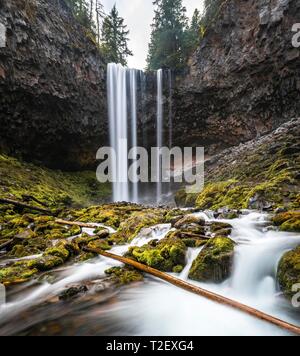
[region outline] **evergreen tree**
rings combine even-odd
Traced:
[[[94,25],[92,16],[90,15],[90,11],[88,2],[85,0],[66,0],[67,3],[70,7],[74,15],[80,23],[83,26],[91,30],[93,30],[94,29]]]
[[[187,32],[187,45],[190,53],[196,48],[200,41],[200,39],[202,35],[202,18],[198,9],[195,9],[189,28]]]
[[[110,13],[104,20],[102,28],[102,49],[107,61],[112,62],[119,63],[123,65],[127,65],[127,57],[133,55],[133,54],[128,47],[128,43],[129,39],[128,36],[129,32],[126,25],[124,23],[124,19],[119,16],[117,9],[115,4]]]
[[[164,68],[181,69],[185,66],[187,54],[187,50],[186,33],[188,25],[188,21],[186,15],[186,9],[182,4],[182,0],[156,0],[152,3],[155,5],[155,15],[152,27],[151,41],[149,47],[149,51],[147,60],[148,64],[148,69],[152,70],[156,70],[160,68]]]

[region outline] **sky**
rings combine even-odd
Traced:
[[[148,49],[148,45],[150,41],[151,29],[151,25],[154,15],[153,0],[102,0],[106,12],[108,13],[116,2],[116,4],[120,15],[124,18],[130,32],[129,36],[130,38],[129,46],[135,55],[128,58],[128,66],[132,68],[143,69],[146,67],[146,60]],[[204,0],[182,0],[187,9],[187,14],[190,18],[197,7],[201,12],[203,9],[203,4]]]

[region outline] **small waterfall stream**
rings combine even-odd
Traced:
[[[43,312],[38,312],[37,306],[57,295],[62,289],[70,284],[103,277],[105,270],[113,266],[121,266],[118,262],[100,256],[93,261],[71,266],[62,272],[56,282],[52,284],[45,282],[19,292],[10,303],[0,307],[0,335],[18,333],[42,321],[57,319],[62,323],[68,322],[72,327],[72,333],[94,335],[151,335],[155,336],[186,335],[287,335],[287,332],[235,310],[218,304],[187,292],[155,278],[147,277],[145,282],[122,291],[113,302],[101,304],[97,298],[92,304],[73,303],[73,313],[65,316],[65,304],[55,306],[55,315],[51,315],[51,303],[42,307]],[[285,299],[278,296],[279,290],[276,283],[276,271],[279,259],[285,251],[289,250],[300,244],[300,235],[296,234],[265,230],[267,215],[258,213],[248,213],[240,218],[229,221],[233,226],[232,239],[236,242],[234,270],[231,278],[221,284],[206,284],[188,280],[188,272],[193,260],[202,248],[188,250],[186,267],[177,277],[214,292],[241,302],[294,324],[299,324],[299,311],[293,309]],[[123,255],[130,246],[141,246],[154,239],[163,239],[172,227],[167,224],[145,229],[128,245],[113,247],[112,253]],[[20,315],[26,310],[26,318],[10,323],[11,319]],[[85,323],[79,329],[76,323],[82,314]],[[197,213],[208,221],[214,220],[209,214]]]
[[[156,124],[157,128],[157,148],[160,149],[163,147],[163,72],[162,70],[158,70],[157,75],[157,120]],[[156,159],[157,165],[156,169],[157,179],[157,185],[156,198],[158,205],[161,201],[162,195],[162,164],[161,159],[160,152],[158,149],[157,153],[157,157]]]

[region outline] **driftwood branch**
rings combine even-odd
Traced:
[[[127,258],[122,257],[99,249],[85,248],[84,250],[88,252],[92,252],[118,261],[131,266],[135,267],[137,269],[152,275],[170,283],[178,287],[186,290],[190,292],[206,298],[211,300],[220,304],[226,305],[239,310],[247,314],[286,330],[297,335],[300,335],[300,327],[291,324],[274,317],[248,306],[214,293],[198,287],[174,277],[168,274],[152,268]]]
[[[69,221],[60,219],[56,219],[55,221],[57,224],[73,226],[78,226],[82,228],[89,228],[96,229],[100,227],[97,225],[85,223],[79,222]]]
[[[40,212],[51,216],[55,216],[55,215],[52,211],[48,210],[35,206],[29,205],[29,204],[13,200],[4,198],[0,198],[0,203],[5,204],[11,204],[18,207],[25,208],[31,210]]]

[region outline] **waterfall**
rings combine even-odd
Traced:
[[[157,148],[158,146],[157,154],[157,162],[156,160],[157,165],[156,170],[157,178],[157,192],[156,190],[157,201],[158,205],[161,201],[162,193],[162,164],[161,160],[160,151],[159,149],[163,146],[163,69],[162,71],[161,69],[157,71],[157,124]]]
[[[128,163],[128,126],[127,122],[128,118],[127,113],[127,69],[118,64],[108,64],[108,101],[109,121],[110,143],[116,154],[116,156],[112,163],[113,191],[113,201],[129,201]]]
[[[109,122],[110,144],[116,154],[112,161],[113,193],[113,202],[125,201],[138,203],[142,201],[139,188],[137,167],[134,158],[131,166],[132,182],[129,181],[128,174],[128,170],[130,162],[128,157],[129,149],[133,157],[136,157],[136,149],[139,145],[139,141],[143,141],[144,148],[149,148],[147,143],[148,139],[145,135],[146,130],[143,130],[144,136],[138,141],[138,122],[139,124],[138,112],[145,116],[144,110],[146,91],[146,77],[144,72],[133,69],[126,68],[119,64],[108,64],[107,75],[107,87]],[[156,144],[160,149],[163,145],[163,70],[158,70],[156,74],[157,86],[156,101],[157,99],[156,116]],[[159,151],[157,152],[156,163],[156,172],[158,180],[156,184],[156,198],[154,198],[157,204],[162,203],[162,163]]]

